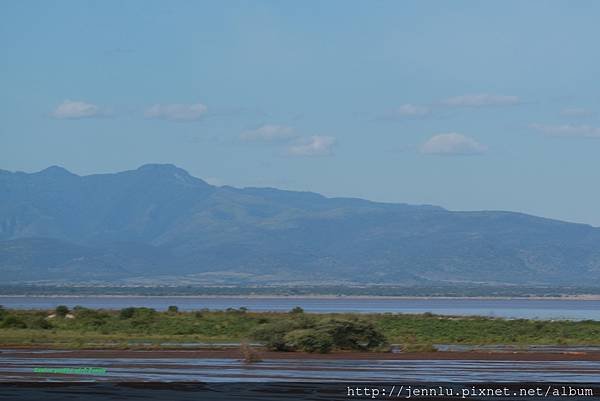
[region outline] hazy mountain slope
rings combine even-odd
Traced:
[[[317,194],[264,188],[214,187],[172,165],[145,165],[136,170],[112,174],[77,176],[59,167],[51,167],[35,174],[0,172],[0,273],[8,280],[38,280],[63,278],[67,280],[117,279],[163,275],[193,275],[207,272],[236,274],[241,277],[267,277],[271,281],[312,281],[335,280],[400,284],[424,280],[457,282],[564,283],[586,283],[600,278],[600,229],[585,225],[568,223],[511,212],[451,212],[438,207],[378,203],[357,199],[327,198]]]
[[[16,240],[0,241],[0,275],[3,279],[18,280],[55,280],[76,281],[110,280],[116,278],[123,278],[140,275],[156,274],[157,268],[161,269],[168,265],[169,260],[168,253],[148,245],[136,243],[118,243],[102,247],[88,247],[49,238],[26,238]]]

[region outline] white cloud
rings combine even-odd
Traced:
[[[569,117],[588,117],[593,115],[594,113],[591,111],[587,109],[583,108],[565,108],[560,111],[560,115],[562,116]]]
[[[399,116],[406,117],[422,117],[427,115],[430,113],[430,109],[428,107],[410,104],[404,104],[395,110],[395,114]]]
[[[423,118],[428,116],[431,114],[431,110],[428,106],[417,105],[406,103],[394,109],[390,109],[381,115],[376,117],[376,119],[381,120],[395,120],[415,118]]]
[[[456,133],[442,133],[432,137],[423,144],[420,151],[425,154],[440,155],[474,155],[483,153],[487,150],[486,146],[481,144],[469,137]]]
[[[545,135],[551,136],[570,137],[596,138],[600,138],[600,128],[587,125],[572,125],[568,124],[560,125],[554,125],[532,124],[530,127]]]
[[[295,156],[327,156],[332,154],[332,149],[336,142],[335,138],[330,136],[310,136],[312,137],[302,138],[288,148],[288,154]]]
[[[295,136],[293,128],[282,125],[266,124],[256,129],[243,132],[240,136],[241,140],[254,141],[275,141],[289,139]]]
[[[507,106],[519,104],[521,100],[516,96],[496,95],[488,94],[469,94],[465,95],[448,98],[442,101],[442,104],[451,107],[474,107],[497,106]]]
[[[146,118],[161,119],[173,121],[195,121],[203,118],[208,111],[205,105],[198,103],[196,104],[156,104],[147,109],[144,113]]]
[[[61,119],[78,119],[98,117],[102,116],[102,112],[100,108],[96,105],[88,103],[82,101],[78,101],[64,100],[51,114],[54,118]]]

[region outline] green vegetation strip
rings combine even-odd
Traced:
[[[433,350],[433,344],[498,345],[600,345],[600,321],[545,321],[518,319],[512,320],[481,317],[454,317],[425,314],[419,315],[397,314],[321,314],[304,313],[299,307],[287,313],[253,313],[242,308],[225,311],[201,310],[181,313],[175,306],[162,313],[148,308],[126,308],[120,311],[59,307],[52,311],[0,310],[0,344],[4,346],[41,346],[67,348],[108,348],[117,349],[140,348],[181,348],[223,343],[262,343],[270,349],[288,351],[327,352],[333,350],[367,350],[388,351],[390,344],[401,344],[404,351],[420,351]]]

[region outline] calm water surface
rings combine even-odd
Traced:
[[[94,296],[73,297],[69,296],[0,296],[0,304],[6,308],[27,309],[51,309],[61,304],[71,307],[78,305],[91,308],[118,309],[131,306],[148,307],[163,311],[170,305],[176,305],[181,310],[195,310],[206,308],[212,310],[245,307],[252,311],[287,311],[299,305],[307,312],[408,313],[423,313],[428,312],[437,314],[462,316],[475,315],[510,318],[590,320],[600,320],[600,300],[583,300],[495,299],[491,300],[473,299],[405,299],[337,297],[333,298],[271,297],[202,297]]]
[[[348,381],[361,380],[384,381],[396,380],[410,382],[509,382],[514,381],[583,382],[600,382],[600,362],[586,361],[546,361],[541,363],[532,361],[422,360],[320,360],[316,359],[296,360],[265,360],[259,363],[247,364],[235,359],[143,358],[78,358],[75,351],[72,358],[45,358],[42,353],[36,358],[11,356],[9,351],[0,355],[0,381],[79,381],[83,380],[104,381],[192,381],[215,382],[272,381]],[[89,366],[106,368],[106,374],[93,376],[32,374],[35,367],[58,367],[76,367]]]

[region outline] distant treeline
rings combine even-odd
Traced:
[[[208,287],[198,286],[110,286],[100,285],[96,286],[27,285],[0,285],[0,295],[134,295],[157,296],[218,296],[248,296],[252,295],[299,296],[319,295],[348,296],[414,296],[433,297],[437,296],[450,297],[479,297],[483,296],[496,297],[557,297],[567,295],[600,295],[600,287],[593,287],[571,286],[559,287],[460,285],[394,286],[366,286],[362,287],[342,285],[336,286],[212,286]]]

